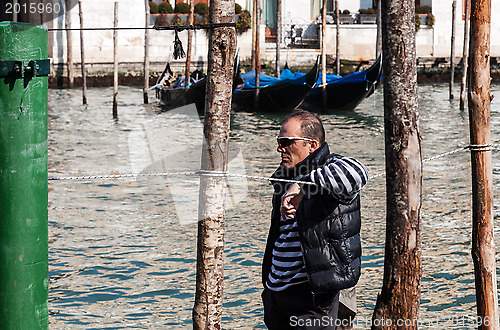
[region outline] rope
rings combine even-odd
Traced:
[[[48,31],[95,31],[118,30],[152,30],[150,29],[159,30],[176,30],[180,31],[187,30],[212,29],[222,27],[236,27],[236,23],[212,23],[210,24],[199,24],[187,25],[165,26],[141,27],[105,27],[83,28],[49,28]]]
[[[52,177],[47,179],[50,181],[75,180],[111,179],[128,178],[150,177],[173,176],[201,176],[224,177],[238,177],[257,180],[266,181],[272,181],[303,184],[310,185],[316,185],[312,182],[307,182],[296,180],[291,180],[275,178],[256,176],[247,175],[216,171],[211,171],[201,170],[199,171],[171,172],[157,173],[145,173],[123,174],[97,175],[80,176],[64,177]]]
[[[438,159],[452,154],[456,153],[460,151],[463,151],[469,148],[469,146],[464,146],[466,147],[461,147],[454,150],[437,155],[423,160],[422,163],[424,163]]]
[[[171,176],[201,176],[224,177],[237,177],[256,180],[259,181],[273,181],[291,183],[296,183],[310,185],[317,185],[314,183],[295,180],[282,179],[258,176],[255,176],[216,171],[199,170],[201,171],[170,172],[158,173],[146,173],[124,174],[96,175],[65,177],[54,177],[48,178],[48,181],[75,180],[111,179],[128,178]],[[462,147],[422,160],[422,163],[426,163],[464,150],[477,151],[490,151],[498,145],[485,144],[487,145],[470,145]],[[385,175],[387,173],[380,173],[370,177],[371,180]]]
[[[470,145],[463,147],[458,148],[454,150],[450,151],[422,160],[422,163],[426,163],[458,152],[466,150],[482,152],[480,151],[490,151],[494,148],[498,146],[498,144],[493,145],[491,144],[486,144],[484,145]],[[374,179],[385,175],[387,173],[380,173],[378,174],[370,177],[370,179]]]

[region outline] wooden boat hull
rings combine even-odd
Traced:
[[[319,57],[313,68],[300,79],[300,83],[295,83],[285,80],[285,81],[262,87],[258,89],[258,97],[255,96],[256,92],[256,88],[244,88],[235,90],[242,80],[239,70],[239,63],[235,62],[235,74],[233,82],[232,111],[259,112],[290,112],[299,106],[307,95],[315,87],[319,72]],[[204,113],[205,99],[206,79],[203,79],[185,88],[180,88],[164,87],[158,90],[158,95],[165,110],[169,110],[194,103],[200,115]]]
[[[382,66],[381,55],[371,67],[366,70],[366,77],[363,81],[343,83],[341,78],[338,82],[331,84],[327,84],[325,89],[318,85],[305,99],[301,106],[301,108],[306,110],[325,113],[333,113],[337,111],[352,111],[366,98],[373,94],[380,81],[382,73]]]
[[[258,88],[258,95],[256,96],[257,88],[245,88],[237,90],[233,93],[232,107],[233,111],[256,112],[263,112],[267,113],[278,112],[288,112],[292,111],[300,105],[308,93],[315,87],[319,72],[319,57],[314,66],[305,76],[302,84],[296,84],[285,81],[270,85]]]
[[[199,113],[203,113],[204,111],[206,80],[202,79],[201,81],[186,88],[163,88],[159,90],[159,97],[162,103],[162,107],[166,110],[170,110],[190,104],[195,103]]]
[[[174,88],[171,86],[166,86],[157,90],[157,96],[161,102],[164,110],[170,110],[190,104],[195,104],[199,114],[204,114],[206,86],[206,77],[194,83],[185,88]],[[239,54],[235,55],[234,66],[233,91],[240,82],[241,78],[239,75]]]
[[[307,94],[312,90],[311,86],[305,85],[280,85],[270,89],[261,89],[258,96],[255,95],[256,93],[255,89],[251,89],[244,90],[237,94],[233,93],[233,98],[232,107],[233,111],[256,112],[263,112],[267,113],[272,112],[290,112],[299,106],[302,102]]]

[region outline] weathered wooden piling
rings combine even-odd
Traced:
[[[468,72],[468,55],[469,33],[469,22],[470,0],[465,0],[464,21],[464,35],[463,54],[462,61],[463,65],[462,68],[462,72],[460,98],[460,111],[464,111],[465,107],[465,103],[466,93],[465,94]]]
[[[225,222],[224,205],[226,194],[226,178],[218,176],[201,176],[200,181],[200,201],[198,229],[197,266],[195,303],[193,310],[193,329],[221,329],[223,294],[223,277],[224,224]],[[209,171],[227,171],[231,100],[232,100],[233,65],[236,47],[236,32],[234,27],[218,27],[210,30],[204,128],[205,142],[202,155],[202,170]],[[234,23],[234,0],[210,0],[210,23]]]
[[[18,12],[15,10],[14,9],[12,13],[13,17],[12,18],[13,22],[17,22],[18,20]],[[13,7],[14,8],[16,8],[18,1],[19,0],[14,0],[12,1]]]
[[[79,10],[80,30],[80,41],[81,59],[81,63],[82,85],[82,102],[84,105],[87,104],[87,95],[86,97],[87,91],[86,73],[85,62],[84,40],[83,28],[84,24],[83,25],[83,21],[82,4],[80,0],[78,3]]]
[[[340,76],[340,49],[339,45],[340,41],[340,26],[339,22],[340,18],[340,11],[339,7],[338,0],[335,0],[335,5],[336,25],[336,74]]]
[[[490,123],[490,104],[492,96],[490,94],[490,40],[491,18],[491,0],[472,0],[471,20],[469,100],[469,112],[472,174],[472,221],[472,258],[474,263],[475,277],[476,299],[478,318],[483,321],[478,325],[478,329],[499,329],[498,318],[498,296],[496,274],[493,205],[493,184]]]
[[[189,29],[191,30],[188,30],[188,40],[186,56],[185,73],[185,81],[184,86],[187,87],[190,83],[191,58],[192,48],[192,44],[193,30]],[[194,1],[192,0],[188,0],[189,6],[189,10],[188,23],[189,25],[193,25],[194,21]]]
[[[282,29],[281,31],[282,17],[282,4],[281,0],[277,0],[276,21],[276,58],[275,69],[276,77],[279,78],[280,76],[280,57],[281,39]]]
[[[148,90],[149,92],[149,74],[150,76],[149,69],[150,64],[149,61],[149,23],[150,15],[149,0],[145,0],[145,19],[144,52],[144,79],[143,96],[143,100],[144,104],[149,104]]]
[[[377,0],[376,22],[377,28],[376,47],[376,57],[377,59],[379,55],[382,50],[382,28],[381,9],[381,0]]]
[[[252,4],[253,8],[252,13],[252,42],[251,63],[251,70],[255,70],[256,68],[256,58],[255,54],[257,34],[258,25],[257,20],[258,12],[258,8],[257,6],[258,0],[253,0]]]
[[[326,106],[327,97],[326,90],[326,75],[327,71],[326,66],[326,42],[325,38],[326,34],[326,16],[327,0],[323,0],[322,7],[322,13],[321,36],[321,59],[322,89],[322,102],[323,110]]]
[[[454,61],[455,57],[455,37],[456,15],[456,0],[452,1],[452,22],[451,41],[450,62],[450,73],[449,94],[449,99],[453,99],[454,97],[453,91],[454,85],[454,79],[455,65]]]
[[[113,42],[113,66],[114,70],[113,81],[113,118],[117,118],[118,116],[117,106],[118,102],[118,32],[116,28],[118,27],[118,2],[114,2],[114,21]]]
[[[415,0],[395,0],[393,1],[382,1],[384,89],[384,111],[387,202],[385,255],[384,264],[384,275],[381,293],[378,297],[372,320],[372,329],[397,329],[397,320],[407,320],[404,329],[417,329],[417,323],[420,300],[420,286],[422,273],[421,264],[421,249],[420,218],[422,182],[422,165],[418,114],[415,34]],[[389,326],[387,320],[391,320]]]
[[[71,6],[71,0],[66,0],[65,5],[66,10],[65,14],[65,18],[66,38],[67,61],[68,83],[68,87],[73,89],[74,85],[74,66],[73,61],[72,40],[71,21],[71,14],[70,10]]]
[[[260,46],[260,0],[255,0],[254,3],[255,9],[256,14],[254,19],[256,23],[255,28],[256,26],[255,41],[255,107],[258,107],[259,101],[260,74],[261,69]]]

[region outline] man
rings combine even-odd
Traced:
[[[271,225],[263,262],[263,277],[264,291],[262,295],[264,306],[264,321],[269,329],[334,329],[338,311],[339,299],[339,290],[353,287],[358,281],[360,274],[361,245],[359,236],[361,223],[359,190],[369,180],[366,168],[356,160],[335,154],[330,154],[321,120],[315,115],[306,111],[298,111],[288,116],[283,122],[279,133],[277,150],[281,155],[281,164],[272,177],[278,179],[289,179],[315,183],[314,185],[273,181],[274,192]]]

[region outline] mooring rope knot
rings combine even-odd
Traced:
[[[481,145],[467,145],[469,146],[465,147],[471,151],[475,151],[479,152],[486,151],[491,151],[494,146],[495,145],[489,144],[485,144]]]

